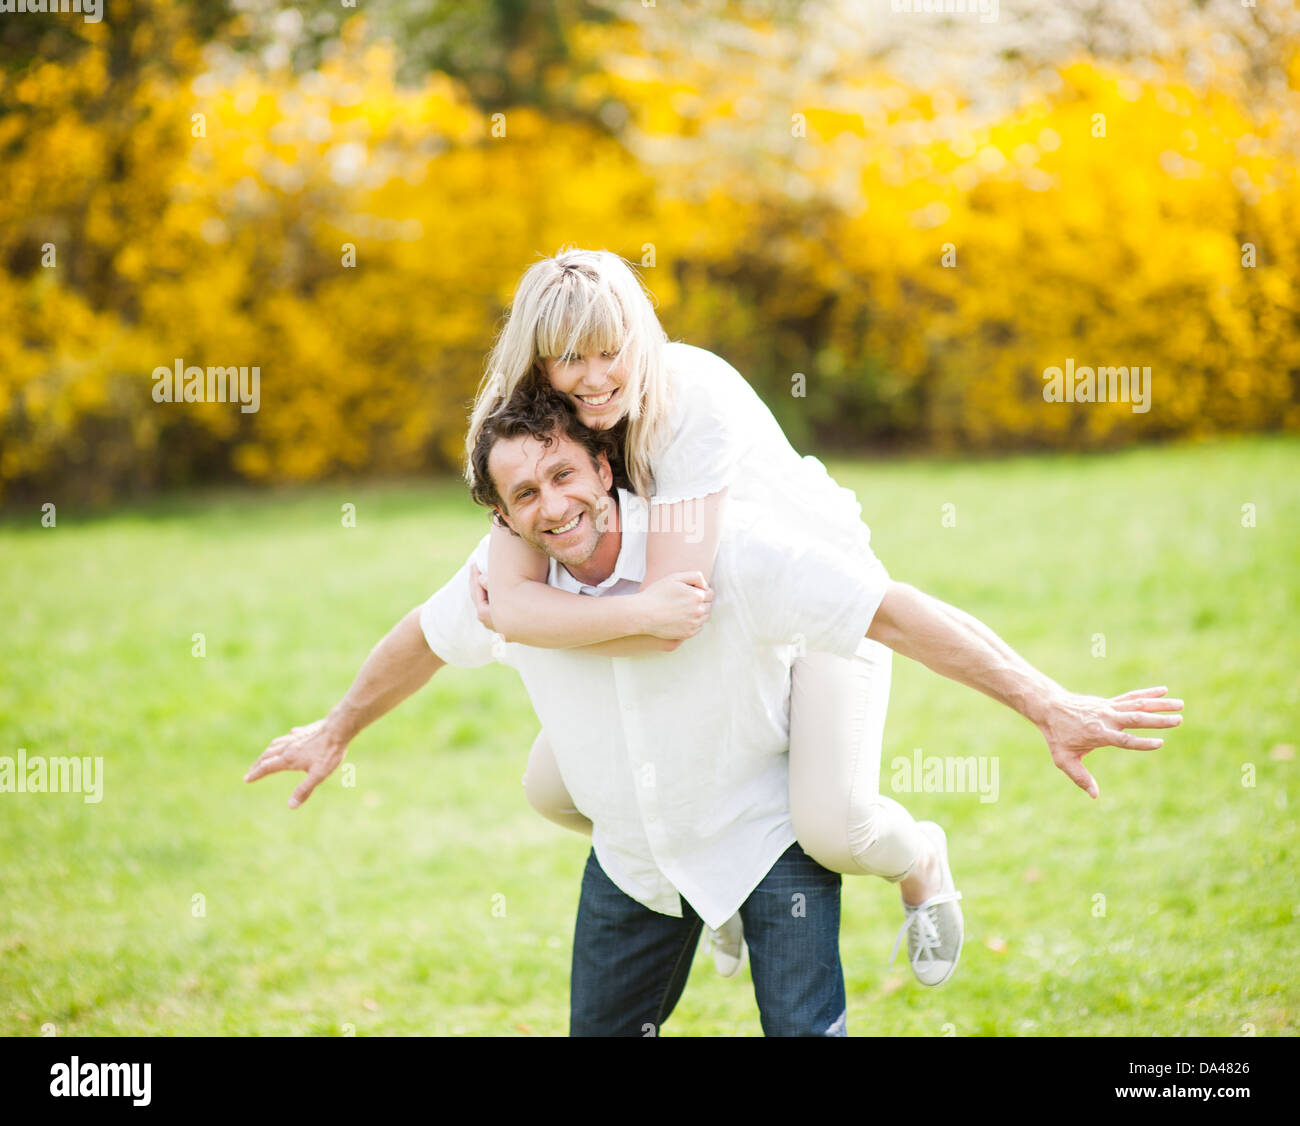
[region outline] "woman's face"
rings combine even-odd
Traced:
[[[623,394],[625,376],[620,355],[604,352],[596,356],[578,356],[573,354],[540,361],[553,389],[565,396],[573,405],[579,420],[592,429],[606,429],[614,425],[624,413]]]

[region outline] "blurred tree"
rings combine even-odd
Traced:
[[[34,13],[0,19],[0,200],[6,197],[6,174],[48,143],[51,135],[78,133],[83,143],[77,162],[94,164],[94,176],[65,175],[51,168],[39,210],[9,211],[0,238],[0,266],[17,276],[26,276],[39,266],[41,245],[52,240],[64,246],[62,283],[82,293],[98,308],[120,308],[130,295],[116,284],[111,264],[117,248],[110,242],[87,236],[88,223],[108,224],[119,230],[134,220],[148,223],[162,205],[159,177],[151,176],[148,164],[161,156],[144,138],[156,139],[156,91],[185,84],[199,67],[199,45],[224,29],[232,18],[229,0],[201,3],[197,0],[116,0],[100,22],[90,23],[76,16],[54,20]],[[177,127],[164,146],[177,160],[187,147],[187,134]]]
[[[520,271],[566,242],[612,249],[642,267],[670,336],[718,350],[759,387],[798,446],[831,442],[856,449],[896,440],[966,448],[1099,447],[1149,438],[1300,425],[1300,198],[1294,95],[1253,99],[1226,30],[1188,56],[1047,67],[998,113],[959,65],[905,81],[871,23],[842,1],[602,5],[615,18],[568,19],[558,4],[535,4],[497,59],[463,81],[428,66],[403,85],[410,54],[332,10],[233,0],[220,21],[191,4],[136,0],[100,24],[10,17],[0,87],[0,485],[7,499],[53,489],[107,500],[129,490],[227,477],[264,481],[453,468],[459,460],[467,403]],[[1151,411],[1105,402],[1081,411],[1043,400],[1041,372],[1072,357],[1080,364],[1149,364],[1154,371]],[[226,402],[156,403],[149,373],[181,357],[187,365],[260,365],[261,411],[246,414]],[[446,50],[508,18],[509,5],[479,5],[477,14],[433,3],[391,11],[444,28]],[[956,49],[960,35],[932,37],[945,21],[905,14],[886,29],[909,28],[935,51]],[[970,59],[1014,31],[967,20],[961,27]],[[567,61],[541,66],[518,51],[559,35]],[[1204,11],[1205,23],[1253,34],[1250,17]],[[1288,92],[1300,83],[1300,49],[1278,52]],[[492,130],[496,105],[510,118],[506,134]],[[543,107],[507,101],[534,90]],[[1203,75],[1190,59],[1223,60]]]
[[[571,31],[584,22],[606,23],[615,18],[608,0],[481,0],[472,4],[458,0],[366,0],[364,13],[371,36],[401,44],[398,81],[418,87],[429,73],[442,73],[460,82],[476,106],[488,114],[527,104],[555,119],[581,118],[606,131],[612,124],[595,107],[576,107],[569,93],[582,76],[582,64],[570,48]],[[241,13],[244,35],[230,42],[237,49],[258,51],[266,58],[288,57],[299,72],[317,68],[337,51],[339,28],[360,9],[341,7],[337,0],[309,0],[286,10],[281,0],[232,0]]]
[[[93,24],[76,15],[54,19],[34,13],[14,13],[14,17],[0,21],[0,69],[15,73],[40,63],[74,63],[87,46],[106,34],[112,44],[111,73],[115,81],[129,86],[136,78],[142,62],[147,60],[163,66],[169,65],[168,45],[181,30],[197,42],[207,42],[228,27],[233,15],[231,0],[106,0],[101,21]],[[0,115],[12,108],[0,104]]]

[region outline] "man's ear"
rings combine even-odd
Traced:
[[[494,517],[500,524],[506,527],[512,532],[514,531],[501,505],[494,505],[493,508]]]
[[[613,473],[607,455],[605,451],[601,451],[597,456],[596,461],[596,467],[598,471],[599,478],[605,491],[609,493],[613,484]]]

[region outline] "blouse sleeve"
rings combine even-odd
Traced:
[[[684,371],[673,376],[672,435],[654,462],[655,491],[651,504],[666,504],[708,496],[730,486],[746,446],[744,420],[748,415],[741,391],[753,393],[740,374],[720,359],[698,349],[691,349],[692,354],[700,352],[712,362],[689,363]]]

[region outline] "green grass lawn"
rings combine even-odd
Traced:
[[[382,633],[451,576],[486,525],[456,482],[187,496],[92,517],[60,505],[53,530],[33,511],[0,524],[0,756],[102,756],[105,792],[97,805],[71,794],[0,794],[0,1035],[114,1035],[285,1034],[558,1035],[566,1032],[571,933],[588,842],[542,820],[526,806],[519,781],[537,722],[512,670],[449,670],[352,744],[353,786],[336,772],[299,811],[285,808],[298,774],[241,781],[270,738],[327,711]],[[958,793],[898,794],[916,815],[945,825],[968,931],[961,967],[945,988],[923,989],[900,959],[885,969],[901,913],[896,889],[876,879],[845,879],[842,941],[852,1035],[1228,1035],[1296,1033],[1300,970],[1294,953],[1300,909],[1296,864],[1300,698],[1300,442],[1259,439],[1089,457],[1027,457],[991,462],[830,463],[833,474],[856,490],[890,573],[977,615],[1036,665],[1074,690],[1104,695],[1161,683],[1186,700],[1185,721],[1154,754],[1102,749],[1086,759],[1103,792],[1094,803],[1053,767],[1033,726],[985,697],[897,657],[881,784],[889,793],[893,755],[996,755],[999,800]],[[666,1035],[760,1034],[749,974],[723,981],[703,951]],[[356,504],[356,528],[342,527],[342,504]],[[1256,527],[1242,527],[1243,504],[1254,504]]]

